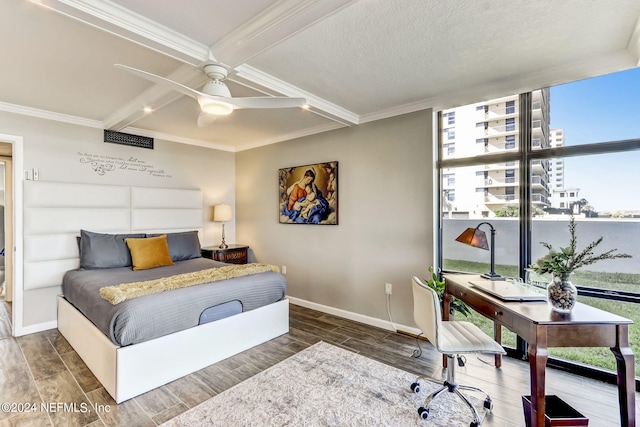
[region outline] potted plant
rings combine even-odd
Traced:
[[[569,223],[570,241],[569,246],[556,251],[551,244],[544,242],[539,242],[550,251],[529,267],[538,274],[551,273],[553,278],[547,287],[548,299],[554,310],[561,312],[570,312],[575,304],[577,296],[577,289],[571,282],[570,278],[573,272],[579,268],[602,260],[622,258],[631,258],[631,254],[617,253],[617,249],[612,249],[597,255],[593,254],[595,249],[603,240],[603,236],[594,241],[581,251],[577,250],[577,241],[575,217],[571,215]]]
[[[426,284],[435,291],[438,297],[440,302],[441,310],[444,310],[443,296],[446,282],[439,280],[438,276],[434,270],[433,267],[429,267],[428,271],[431,273],[431,277],[425,280]],[[471,312],[464,302],[454,297],[451,297],[450,306],[450,313],[452,316],[456,312],[463,314],[466,318]]]

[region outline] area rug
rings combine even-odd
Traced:
[[[321,341],[170,420],[162,426],[361,426],[468,426],[473,419],[467,406],[451,393],[444,393],[431,404],[429,419],[423,420],[418,416],[417,408],[422,406],[427,395],[441,386],[437,383],[421,381],[421,391],[418,395],[410,390],[411,383],[416,379],[415,375]],[[474,399],[479,414],[485,414],[480,399]]]

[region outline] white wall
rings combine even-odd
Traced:
[[[388,320],[384,284],[388,282],[394,284],[391,309],[394,322],[413,326],[413,308],[410,281],[412,275],[423,277],[433,260],[433,187],[432,112],[428,110],[236,153],[236,181],[237,237],[239,242],[250,245],[254,260],[287,266],[288,295],[307,301],[375,319]],[[318,163],[326,161],[339,161],[339,225],[278,224],[278,168]]]
[[[220,241],[220,225],[207,220],[208,208],[215,204],[225,202],[235,207],[235,154],[227,152],[156,139],[153,150],[108,143],[103,142],[103,130],[0,112],[0,134],[22,136],[24,143],[23,169],[31,173],[37,168],[39,180],[168,188],[197,188],[202,190],[204,208],[202,245],[213,245]],[[23,326],[37,331],[38,325],[50,324],[55,318],[50,309],[44,310],[38,306],[38,301],[49,301],[51,296],[60,293],[60,289],[49,288],[37,291],[46,294],[41,296],[24,294]],[[225,232],[228,241],[233,242],[235,238],[235,221],[226,224]],[[23,283],[16,283],[16,288],[21,287]],[[22,186],[22,180],[14,185]]]

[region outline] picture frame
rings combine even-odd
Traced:
[[[338,161],[320,163],[289,167],[279,169],[279,223],[287,224],[338,225]]]

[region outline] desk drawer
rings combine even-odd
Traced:
[[[469,307],[486,317],[496,321],[506,327],[511,328],[513,321],[513,314],[506,312],[501,308],[497,308],[486,299],[486,297],[479,297],[473,293],[466,291],[456,289],[452,295],[464,301]],[[460,318],[459,318],[456,320],[465,320]]]

